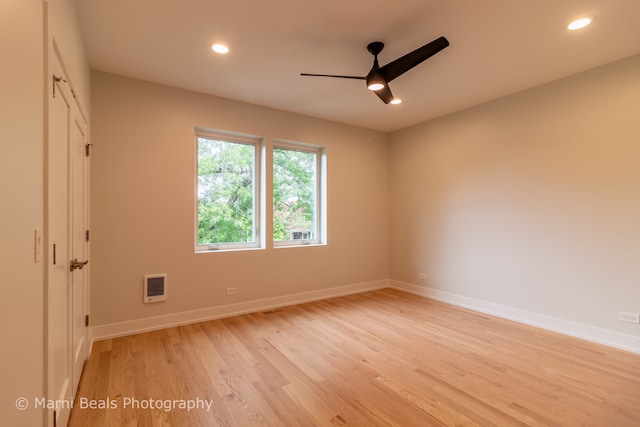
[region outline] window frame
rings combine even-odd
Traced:
[[[224,251],[262,249],[264,248],[264,240],[261,235],[264,220],[263,209],[263,190],[262,169],[264,162],[264,139],[258,136],[196,127],[195,132],[195,158],[194,225],[194,244],[196,253],[204,253]],[[252,190],[253,198],[252,232],[254,241],[248,242],[229,242],[210,244],[200,244],[198,231],[200,222],[198,214],[199,196],[199,149],[200,139],[205,139],[238,144],[243,144],[253,146],[253,186]]]
[[[311,239],[299,239],[275,240],[273,233],[273,227],[270,237],[274,248],[326,245],[326,152],[325,148],[311,144],[280,139],[275,139],[272,149],[271,164],[272,191],[271,192],[271,218],[273,226],[274,212],[274,193],[273,189],[274,173],[274,167],[273,154],[276,149],[306,152],[310,152],[315,154],[315,184],[314,189],[315,197],[314,228],[315,238]]]

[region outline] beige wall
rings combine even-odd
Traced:
[[[46,152],[45,147],[45,81],[49,81],[45,60],[46,43],[45,20],[49,25],[49,34],[55,34],[73,73],[76,93],[88,106],[89,73],[71,0],[4,0],[0,7],[0,56],[2,60],[2,77],[0,81],[0,138],[0,204],[0,266],[2,273],[0,284],[3,294],[0,305],[0,339],[3,344],[0,353],[0,426],[40,426],[45,422],[45,410],[34,408],[35,398],[45,397],[46,343],[45,339],[46,291],[45,268],[46,250],[40,263],[34,261],[34,229],[40,229],[45,233],[45,182],[44,165]],[[24,412],[16,409],[16,398],[25,397],[30,406]],[[54,10],[55,17],[47,15]]]
[[[640,326],[618,321],[618,311],[640,313],[640,56],[634,57],[413,127],[390,135],[390,278],[402,282],[611,331],[640,338]],[[427,273],[427,281],[417,279],[420,272]]]
[[[101,73],[92,74],[92,132],[94,147],[92,158],[92,224],[91,299],[92,325],[99,326],[261,299],[382,280],[388,278],[387,199],[387,134],[380,133]],[[195,125],[263,136],[270,145],[275,137],[326,146],[328,158],[328,246],[194,254],[194,235]],[[160,303],[142,304],[142,278],[149,273],[168,273],[168,301]],[[237,296],[226,296],[225,289],[232,286],[238,288]]]
[[[639,312],[640,199],[635,197],[640,179],[637,111],[640,93],[638,56],[387,135],[375,132],[97,72],[93,73],[92,100],[94,153],[92,157],[92,325],[100,327],[252,301],[385,280],[401,287],[439,292],[480,304],[474,308],[501,307],[515,318],[640,351],[638,326],[618,321],[619,311]],[[264,136],[269,145],[275,137],[325,145],[329,156],[329,246],[195,254],[193,249],[194,205],[194,126],[201,126]],[[169,273],[169,301],[156,304],[142,304],[142,275],[150,273]],[[225,296],[226,287],[238,287],[238,296]],[[427,273],[428,280],[418,280],[418,273]]]
[[[2,271],[0,309],[0,339],[2,343],[0,354],[0,426],[42,426],[43,418],[42,411],[35,410],[17,411],[15,404],[17,398],[26,397],[32,403],[34,398],[43,394],[44,333],[43,324],[44,272],[42,263],[34,263],[34,229],[43,227],[43,113],[43,13],[41,0],[8,0],[2,2],[0,8],[0,56],[2,60],[2,77],[0,81],[0,198],[0,267]]]

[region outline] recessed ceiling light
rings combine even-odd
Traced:
[[[593,21],[595,17],[593,16],[586,16],[588,17],[583,17],[574,21],[569,24],[567,28],[570,30],[577,30],[585,27],[591,24]]]
[[[216,52],[221,54],[225,54],[229,52],[229,48],[225,45],[221,44],[216,44],[212,45],[212,50]]]
[[[401,103],[402,101],[401,99],[395,98],[394,99],[390,101],[390,103],[396,105]]]

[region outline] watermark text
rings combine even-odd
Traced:
[[[197,410],[205,410],[209,412],[213,405],[213,399],[164,399],[127,397],[99,399],[91,399],[84,397],[54,400],[41,397],[36,397],[31,400],[24,397],[16,399],[15,405],[18,410],[23,411],[29,408],[57,410],[66,409],[70,410],[75,408],[92,410],[117,409],[121,408],[126,409],[159,410],[167,412],[175,410],[184,410],[188,411]]]

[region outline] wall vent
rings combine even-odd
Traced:
[[[144,294],[143,292],[144,303],[158,302],[167,300],[167,274],[150,274],[144,276]]]

